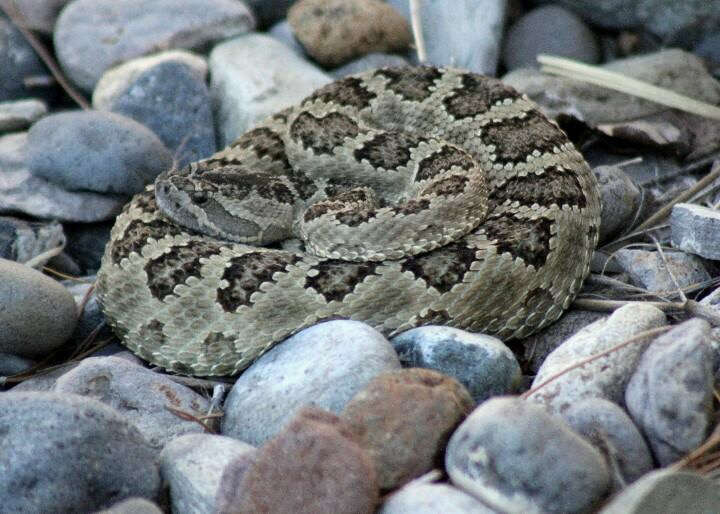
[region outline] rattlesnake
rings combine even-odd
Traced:
[[[525,97],[495,79],[453,69],[412,67],[372,70],[333,82],[265,121],[210,158],[164,174],[130,202],[116,220],[98,275],[98,293],[108,320],[131,350],[148,361],[177,373],[200,375],[237,374],[279,341],[319,321],[340,318],[364,321],[390,336],[419,325],[442,324],[494,334],[503,339],[523,337],[557,319],[581,288],[598,235],[600,202],[594,175],[562,131]]]

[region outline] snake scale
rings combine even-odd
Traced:
[[[389,336],[420,325],[441,324],[496,335],[502,339],[521,338],[555,321],[581,288],[598,235],[600,200],[594,175],[566,135],[524,96],[493,78],[458,70],[422,66],[372,70],[338,80],[319,89],[299,103],[268,118],[212,157],[160,175],[154,184],[135,196],[118,216],[98,274],[97,288],[107,318],[126,346],[142,358],[176,373],[204,376],[237,374],[277,343],[304,328],[324,320],[342,318],[364,321]]]

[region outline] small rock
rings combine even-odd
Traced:
[[[397,356],[391,345],[379,332],[360,322],[339,320],[317,324],[300,332],[273,348],[262,356],[239,377],[226,398],[222,434],[258,446],[278,433],[303,405],[312,405],[339,413],[356,393],[365,387],[376,375],[401,368]]]
[[[25,79],[36,76],[49,74],[33,49],[20,32],[6,17],[0,17],[0,71],[0,102],[25,98],[34,95],[33,91],[25,85]]]
[[[5,353],[0,353],[0,377],[4,377],[17,374],[22,373],[34,366],[36,361],[11,354]]]
[[[678,251],[664,251],[664,259],[658,252],[639,249],[622,248],[614,253],[615,260],[629,276],[632,283],[651,292],[673,292],[680,288],[712,280],[701,259],[694,255]],[[672,277],[668,271],[668,267],[672,273]]]
[[[359,437],[359,441],[375,462],[379,487],[384,490],[394,489],[442,464],[442,458],[446,443],[455,427],[469,414],[474,404],[466,389],[457,381],[434,371],[417,368],[413,368],[385,373],[376,377],[348,403],[341,416]]]
[[[582,399],[593,397],[603,398],[618,404],[622,403],[627,382],[634,371],[637,362],[646,345],[639,343],[626,346],[564,374],[530,395],[527,400],[543,404],[552,412],[561,413]],[[588,325],[562,344],[548,356],[539,370],[533,382],[533,387],[540,385],[551,377],[577,363],[613,347],[641,332],[662,326],[666,323],[665,314],[656,308],[642,303],[631,303],[617,309],[609,316]]]
[[[71,294],[56,281],[31,268],[15,262],[0,258],[0,328],[0,352],[8,353],[29,358],[39,358],[47,356],[51,351],[60,346],[71,336],[76,323],[76,306]]]
[[[163,514],[163,511],[154,503],[146,499],[135,497],[120,502],[107,509],[95,512],[95,514]]]
[[[27,153],[27,132],[23,132],[0,136],[0,209],[0,213],[23,213],[34,217],[64,221],[73,221],[90,222],[113,218],[118,214],[127,200],[127,196],[108,195],[86,192],[69,192],[41,178],[33,176],[26,167]]]
[[[47,113],[47,106],[43,101],[35,99],[26,99],[6,102],[0,102],[0,132],[7,132],[24,130]]]
[[[338,80],[348,75],[359,73],[377,68],[390,67],[409,66],[409,61],[400,55],[379,53],[369,53],[331,71],[331,75]]]
[[[494,76],[499,59],[508,0],[436,0],[422,3],[420,21],[427,52],[427,63],[439,66],[448,66],[467,69],[474,72]],[[410,19],[409,4],[406,0],[389,0],[389,4],[398,9],[406,19]]]
[[[155,134],[146,127],[131,119],[114,113],[95,111],[76,111],[49,115],[33,125],[28,134],[28,166],[32,174],[71,190],[132,194],[139,192],[159,174],[172,166],[172,156]]]
[[[104,101],[108,110],[128,117],[151,129],[175,156],[177,168],[183,167],[187,164],[209,156],[215,152],[215,137],[209,92],[203,77],[199,78],[197,72],[182,62],[171,60],[164,60],[146,69],[127,84],[125,90],[117,90],[113,97],[105,96]]]
[[[524,353],[520,360],[528,366],[527,371],[535,376],[548,355],[568,339],[590,324],[602,318],[607,317],[605,313],[592,311],[576,310],[572,308],[566,311],[558,321],[522,340]]]
[[[488,505],[502,512],[588,512],[601,501],[610,486],[610,476],[602,456],[593,446],[572,431],[559,419],[551,415],[542,407],[515,397],[497,397],[484,402],[464,421],[451,437],[446,454],[446,469],[453,483],[460,488],[474,495]]]
[[[474,334],[450,327],[434,326],[425,326],[406,331],[391,340],[403,366],[433,369],[456,379],[466,387],[477,404],[493,396],[507,394],[517,391],[522,379],[521,369],[512,351],[499,339],[482,334]]]
[[[104,72],[94,89],[92,97],[93,107],[99,110],[111,110],[111,105],[114,99],[130,89],[131,84],[137,80],[140,75],[160,64],[168,62],[172,62],[185,64],[191,72],[196,80],[205,82],[208,71],[208,66],[205,58],[195,53],[183,50],[170,50],[129,60]]]
[[[720,233],[720,213],[716,210],[708,208],[703,206],[685,203],[679,203],[673,206],[670,218],[670,222],[673,246],[708,259],[720,260],[720,242],[717,238],[717,234]]]
[[[714,355],[709,343],[710,326],[705,320],[691,319],[677,326],[655,340],[644,353],[627,386],[625,401],[631,416],[643,431],[660,466],[666,466],[681,458],[701,444],[705,439],[713,421],[712,407],[713,399],[713,367]]]
[[[545,74],[536,69],[524,68],[509,72],[502,78],[503,82],[528,95],[531,99],[539,104],[548,116],[555,118],[561,113],[573,116],[593,126],[603,123],[637,119],[668,110],[659,104],[577,80]],[[603,65],[605,69],[648,82],[714,105],[720,104],[720,83],[709,74],[702,60],[691,54],[678,49],[668,49],[662,51],[619,60]]]
[[[283,20],[272,26],[268,31],[271,36],[281,42],[289,48],[296,52],[300,56],[306,56],[305,51],[301,44],[297,41],[288,21],[287,20]]]
[[[546,54],[573,59],[592,64],[597,63],[600,57],[600,51],[594,34],[575,13],[555,4],[536,8],[527,13],[510,27],[505,38],[503,54],[503,60],[506,67],[510,70],[523,67],[537,67],[537,55]]]
[[[256,457],[242,477],[241,483],[236,484],[234,501],[230,503],[231,498],[218,498],[218,514],[257,512],[298,513],[304,512],[351,513],[373,513],[378,500],[378,492],[372,460],[359,445],[352,430],[335,415],[317,408],[305,407],[300,411],[284,430],[258,450]]]
[[[24,25],[31,30],[41,32],[48,35],[52,33],[56,19],[61,9],[69,0],[13,0],[13,4],[21,18]]]
[[[134,424],[153,447],[159,450],[169,441],[184,434],[204,431],[200,424],[177,415],[172,408],[197,417],[207,414],[209,405],[206,399],[189,388],[179,384],[162,375],[117,357],[93,357],[82,360],[80,364],[57,380],[54,391],[61,393],[71,393],[94,398],[114,408]]]
[[[263,28],[281,20],[286,16],[288,8],[297,0],[245,0],[245,3],[250,7],[257,18],[258,22],[258,28]]]
[[[96,276],[83,277],[83,282],[67,281],[63,284],[73,296],[77,305],[83,305],[83,310],[79,318],[73,333],[71,339],[79,343],[92,336],[94,341],[100,341],[107,338],[112,340],[114,336],[111,329],[107,323],[100,303],[94,290],[88,295],[89,290],[95,282]],[[103,348],[103,350],[113,346],[109,345]],[[141,360],[137,359],[136,363],[141,364]],[[120,346],[121,349],[125,351],[125,347]]]
[[[571,428],[583,436],[599,449],[608,461],[609,468],[618,471],[620,475],[615,488],[619,490],[652,470],[654,466],[652,456],[643,436],[625,411],[616,404],[601,398],[588,398],[574,404],[561,415]]]
[[[421,484],[410,483],[388,497],[382,505],[377,514],[480,514],[492,514],[497,512],[479,501],[474,497],[456,488],[446,484]]]
[[[332,67],[345,63],[353,58],[373,52],[394,52],[406,49],[412,40],[412,36],[409,25],[405,18],[391,6],[380,0],[299,0],[289,9],[287,18],[297,38],[310,56],[322,65]]]
[[[599,239],[600,242],[608,241],[613,236],[627,230],[631,227],[638,217],[638,210],[641,209],[644,195],[643,190],[634,183],[620,166],[599,166],[592,169],[600,188],[602,209]]]
[[[217,106],[216,117],[220,146],[227,145],[259,121],[289,106],[297,103],[316,89],[330,82],[331,78],[272,37],[260,34],[250,34],[217,45],[210,54],[209,63],[211,75],[211,93]]]
[[[151,499],[157,498],[160,492],[161,482],[154,451],[136,428],[114,409],[94,400],[70,394],[46,393],[22,393],[11,391],[0,394],[0,431],[3,435],[0,456],[0,504],[6,512],[89,512],[111,506],[121,500],[135,496]]]
[[[254,28],[255,22],[248,8],[241,2],[230,0],[156,0],[150,3],[143,0],[125,0],[119,3],[114,0],[75,0],[64,9],[57,21],[54,32],[54,44],[58,59],[63,69],[74,82],[87,91],[91,91],[105,70],[124,61],[163,49],[180,48],[203,48],[214,42],[245,33]]]
[[[172,511],[179,513],[216,513],[216,495],[224,469],[233,460],[239,457],[256,451],[254,447],[228,437],[206,434],[188,434],[176,438],[167,443],[160,454],[160,464],[162,477],[169,485]]]
[[[37,374],[19,383],[12,388],[12,393],[29,392],[52,392],[57,378],[58,378],[76,366],[77,362],[72,362],[64,364],[47,372]]]
[[[601,27],[615,29],[629,28],[634,29],[643,28],[660,37],[667,43],[680,39],[686,33],[697,35],[702,29],[711,30],[720,26],[720,14],[715,3],[704,0],[689,0],[679,3],[668,0],[541,0],[537,3],[560,3],[577,13],[586,20]]]
[[[27,221],[13,217],[0,216],[0,258],[16,261],[21,263],[26,262],[47,251],[65,244],[66,239],[62,225],[55,221],[46,222],[40,221]]]
[[[597,514],[648,514],[665,513],[706,514],[720,511],[720,492],[715,481],[692,472],[661,469],[648,474],[624,490],[603,508]]]

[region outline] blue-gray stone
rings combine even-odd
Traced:
[[[178,168],[211,155],[215,152],[215,136],[209,91],[206,85],[188,65],[177,61],[161,62],[142,73],[129,84],[126,89],[109,102],[109,110],[129,117],[151,129],[175,155]]]
[[[433,369],[456,379],[467,388],[475,402],[479,403],[492,396],[513,393],[520,384],[522,378],[520,366],[511,350],[497,338],[481,334],[474,334],[450,327],[434,326],[426,326],[413,329],[394,337],[391,341],[404,367],[419,367]]]
[[[0,101],[13,100],[32,96],[33,92],[23,83],[26,78],[39,75],[48,75],[47,71],[35,52],[19,31],[9,20],[0,16]]]
[[[159,174],[172,166],[172,156],[157,136],[148,128],[133,120],[115,113],[95,111],[69,111],[45,117],[32,126],[28,134],[28,166],[32,174],[59,185],[69,190],[132,194],[139,192]]]

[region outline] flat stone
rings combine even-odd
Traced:
[[[378,492],[372,460],[361,447],[351,429],[335,415],[314,407],[304,407],[282,432],[262,446],[235,488],[235,497],[218,500],[218,513],[274,512],[281,513],[319,512],[336,513],[373,513],[378,499]]]
[[[11,354],[5,353],[0,353],[0,378],[25,372],[38,363],[36,361]]]
[[[8,353],[29,358],[42,358],[61,345],[71,336],[76,323],[76,306],[72,296],[65,288],[56,281],[29,267],[6,259],[0,259],[0,274],[3,278],[0,282],[0,328],[0,352]]]
[[[254,18],[244,3],[233,0],[157,0],[150,3],[143,0],[125,0],[119,3],[114,0],[75,0],[64,9],[57,21],[54,32],[54,45],[59,62],[66,73],[76,84],[87,91],[91,91],[105,70],[130,59],[155,52],[159,49],[183,48],[187,49],[204,48],[215,42],[245,33],[253,29],[255,24]]]
[[[386,499],[377,514],[436,514],[440,513],[449,514],[493,514],[498,512],[479,501],[474,497],[448,484],[440,484],[410,483],[392,494]]]
[[[426,326],[409,330],[395,337],[391,341],[403,366],[434,369],[456,379],[466,387],[477,404],[493,396],[514,393],[521,384],[522,376],[521,369],[512,351],[501,341],[494,337],[482,334],[475,334],[450,327],[436,326]]]
[[[480,499],[483,503],[502,512],[589,512],[600,503],[610,486],[610,476],[602,455],[584,439],[570,430],[560,419],[551,415],[541,406],[513,397],[497,397],[484,402],[468,417],[452,435],[446,451],[446,470],[453,484]]]
[[[614,253],[614,259],[628,275],[632,283],[651,292],[675,292],[679,287],[683,288],[691,285],[708,281],[712,278],[701,259],[695,255],[689,254],[679,251],[664,250],[664,260],[658,252],[639,249],[622,248]],[[668,271],[668,267],[672,273],[672,277]]]
[[[105,508],[129,497],[158,498],[161,488],[160,476],[155,459],[157,455],[137,429],[115,410],[93,399],[67,394],[10,391],[0,394],[0,431],[3,435],[0,456],[0,505],[8,512],[91,512]]]
[[[128,117],[151,129],[174,155],[175,167],[181,168],[190,163],[212,155],[215,151],[215,136],[209,91],[203,78],[193,68],[178,60],[165,59],[149,67],[143,72],[138,74],[129,82],[124,90],[117,90],[114,96],[110,97],[106,94],[103,100],[108,110]]]
[[[673,246],[708,259],[720,260],[720,242],[716,236],[720,231],[720,213],[716,210],[698,205],[686,203],[678,203],[672,207],[670,222]]]
[[[171,154],[156,135],[145,126],[129,118],[114,113],[98,111],[71,111],[47,116],[32,126],[28,134],[28,167],[32,174],[61,186],[65,189],[109,193],[133,194],[139,192],[159,174],[172,166]]]
[[[0,102],[0,132],[7,132],[24,130],[48,112],[47,105],[43,101],[35,99],[26,99],[4,102]]]
[[[663,467],[678,460],[697,447],[705,440],[713,424],[713,369],[714,353],[710,345],[710,325],[706,321],[695,318],[680,324],[658,338],[647,348],[627,386],[625,400],[629,413],[644,433],[656,459]]]
[[[506,67],[510,70],[523,67],[537,67],[537,55],[546,54],[573,59],[592,64],[597,63],[600,57],[600,50],[594,34],[581,18],[569,10],[557,5],[549,5],[533,9],[524,15],[510,27],[505,38],[503,52],[503,60]]]
[[[222,433],[258,447],[280,431],[303,405],[312,405],[337,413],[341,412],[354,395],[364,388],[376,375],[401,368],[397,356],[391,345],[384,336],[366,324],[353,321],[338,320],[318,324],[304,330],[271,349],[241,374],[225,400]]]
[[[71,393],[93,398],[114,408],[136,426],[150,444],[159,451],[166,443],[183,434],[203,432],[202,425],[193,421],[179,416],[167,407],[198,417],[208,414],[209,403],[205,398],[191,389],[175,382],[165,376],[151,371],[141,366],[117,357],[93,357],[84,359],[75,368],[58,378],[53,391],[60,393]]]
[[[94,514],[163,514],[163,512],[158,505],[153,502],[143,498],[130,498],[114,505],[108,509],[98,511]]]
[[[600,243],[610,240],[613,236],[625,231],[632,226],[638,215],[638,210],[642,208],[642,204],[645,193],[625,172],[620,166],[598,166],[592,169],[600,188],[602,211],[599,238]]]
[[[669,513],[674,512],[686,514],[706,514],[720,511],[720,492],[715,481],[695,473],[684,471],[675,471],[667,469],[662,469],[651,472],[624,490],[608,504],[600,510],[597,514],[655,514],[663,512]]]
[[[233,460],[239,457],[256,451],[254,447],[228,437],[206,434],[187,434],[178,437],[167,443],[160,454],[160,466],[162,477],[169,485],[172,511],[179,513],[216,513],[216,497],[224,469]]]
[[[211,93],[217,106],[216,119],[220,146],[225,146],[263,119],[289,106],[297,103],[316,89],[332,81],[330,77],[307,61],[298,56],[294,51],[272,37],[261,34],[249,34],[217,45],[210,54],[209,63],[211,74]]]
[[[306,55],[305,51],[301,44],[297,40],[289,23],[286,19],[275,24],[268,30],[268,34],[282,43],[294,51],[300,56],[305,57]]]
[[[573,430],[582,435],[602,452],[608,463],[609,469],[618,470],[621,474],[616,480],[615,490],[619,490],[652,470],[654,466],[652,456],[643,436],[627,413],[618,405],[602,398],[589,398],[580,401],[573,405],[563,413],[563,418]]]
[[[393,52],[405,50],[413,39],[409,24],[403,16],[390,5],[380,0],[299,0],[289,9],[287,18],[298,40],[310,56],[324,66],[333,67],[343,64],[356,57],[373,52]]]
[[[639,342],[624,347],[569,371],[530,395],[528,401],[543,404],[550,412],[561,413],[580,400],[593,397],[604,398],[620,405],[623,401],[625,388],[645,347],[643,343]],[[617,309],[612,314],[585,327],[553,351],[545,360],[533,381],[533,387],[536,387],[555,375],[579,362],[613,347],[641,332],[662,326],[666,323],[665,314],[656,308],[642,303],[631,303]]]
[[[444,450],[451,433],[473,408],[474,403],[466,389],[454,379],[434,371],[418,368],[411,368],[385,373],[376,377],[348,403],[341,416],[358,436],[361,443],[375,462],[379,487],[384,490],[394,489],[442,464]]]
[[[593,126],[600,124],[639,119],[668,109],[662,105],[575,79],[549,75],[532,68],[522,68],[511,72],[502,77],[503,82],[528,95],[531,99],[539,104],[548,116],[555,118],[561,113],[571,115]],[[675,91],[695,99],[715,105],[720,104],[720,83],[709,74],[702,60],[690,53],[677,49],[668,49],[662,51],[613,61],[600,67],[634,78]]]
[[[421,3],[420,22],[427,52],[427,63],[439,66],[448,66],[467,69],[473,72],[495,76],[499,59],[507,8],[507,0],[435,0]],[[406,19],[410,19],[409,4],[406,0],[389,0],[388,2],[404,15]]]

